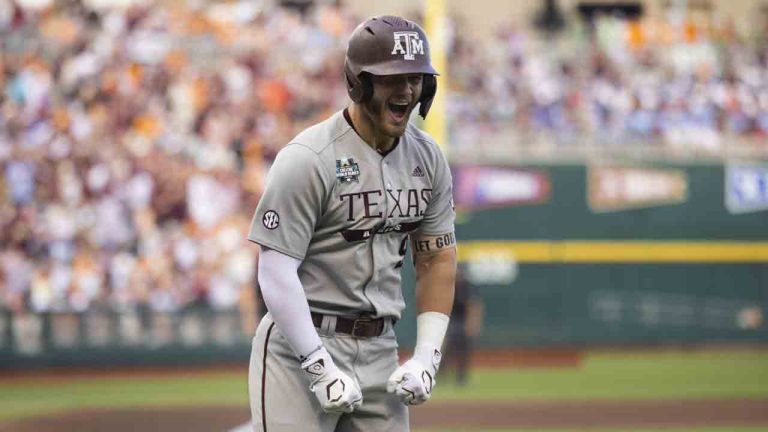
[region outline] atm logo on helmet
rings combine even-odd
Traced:
[[[391,55],[402,54],[405,60],[414,60],[416,54],[424,55],[424,41],[420,39],[418,32],[407,32],[394,32],[394,45]]]

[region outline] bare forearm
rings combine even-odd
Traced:
[[[456,250],[454,246],[431,253],[415,253],[415,264],[417,283],[416,293],[417,305],[417,313],[432,311],[439,312],[449,316],[453,305],[455,286],[456,264]]]

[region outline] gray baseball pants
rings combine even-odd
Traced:
[[[350,335],[335,333],[335,317],[325,315],[319,334],[326,348],[339,368],[348,375],[357,379],[361,387],[363,395],[363,404],[351,414],[328,414],[323,411],[314,395],[309,389],[309,381],[302,370],[295,354],[273,321],[270,314],[266,314],[260,323],[253,339],[249,370],[249,390],[253,427],[254,432],[285,432],[289,431],[324,432],[372,432],[409,431],[408,408],[394,395],[386,392],[386,379],[398,367],[397,344],[391,322],[387,324],[381,336],[369,338],[356,338]]]

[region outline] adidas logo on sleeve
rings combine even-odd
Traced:
[[[420,166],[417,165],[415,169],[413,171],[411,175],[414,177],[424,177],[425,175],[424,171],[423,170]]]

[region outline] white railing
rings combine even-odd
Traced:
[[[703,147],[694,142],[671,145],[661,140],[633,140],[627,139],[608,142],[604,139],[586,135],[571,136],[564,140],[548,133],[500,133],[478,137],[475,143],[449,143],[447,150],[449,159],[453,162],[499,165],[512,164],[551,164],[615,162],[626,161],[646,162],[695,163],[707,164],[734,161],[745,161],[768,162],[768,139],[760,137],[721,136],[719,145],[712,147]]]

